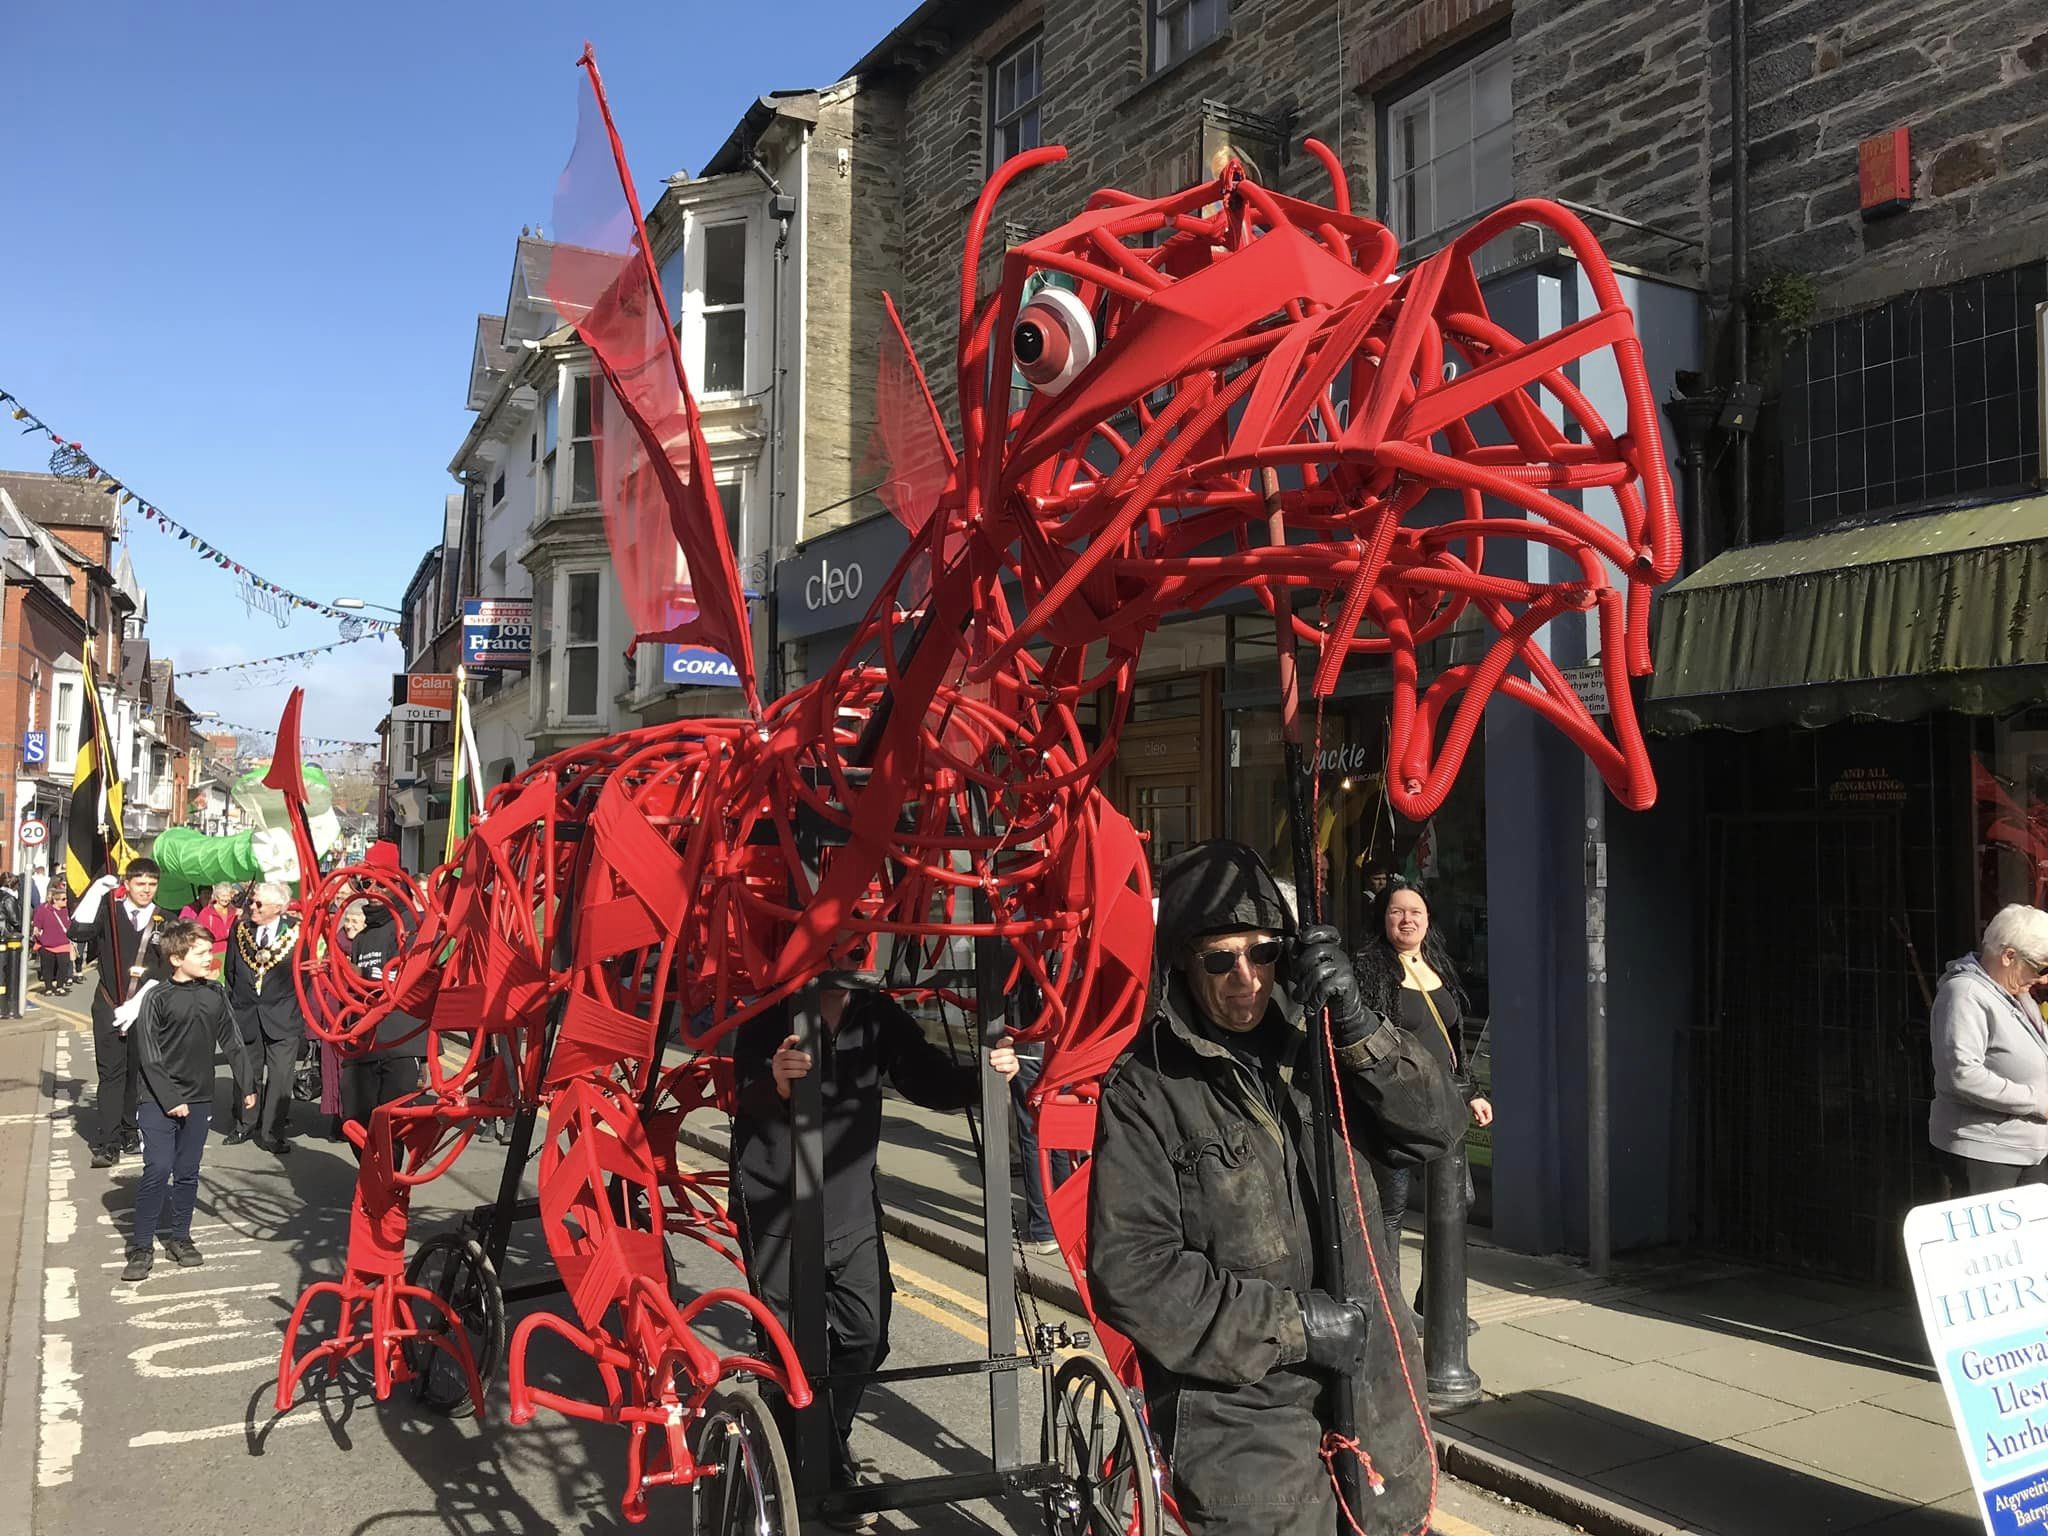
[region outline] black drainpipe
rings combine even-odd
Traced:
[[[1739,400],[1747,396],[1749,380],[1750,320],[1747,296],[1749,247],[1747,0],[1730,0],[1730,86],[1732,151],[1730,277],[1734,327],[1734,396]],[[1751,542],[1751,432],[1739,429],[1735,440],[1734,544],[1740,548]]]

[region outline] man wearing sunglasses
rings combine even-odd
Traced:
[[[1364,1502],[1370,1536],[1421,1529],[1429,1515],[1430,1469],[1418,1343],[1404,1306],[1390,1315],[1374,1273],[1385,1266],[1375,1189],[1365,1157],[1413,1167],[1446,1152],[1465,1128],[1465,1108],[1448,1076],[1417,1040],[1369,1012],[1335,928],[1300,931],[1275,879],[1249,847],[1218,840],[1182,852],[1162,868],[1151,1018],[1103,1086],[1089,1193],[1089,1277],[1097,1314],[1136,1345],[1149,1413],[1190,1536],[1330,1536],[1340,1522],[1320,1448],[1333,1417],[1326,1400],[1336,1374],[1351,1372],[1358,1441],[1383,1492]],[[1348,1295],[1318,1269],[1321,1194],[1308,1083],[1323,1033],[1304,1024],[1326,1012],[1349,1123],[1353,1175],[1339,1148],[1337,1181]]]

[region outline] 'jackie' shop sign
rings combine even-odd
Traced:
[[[1916,1207],[1905,1217],[1904,1236],[1929,1349],[1941,1377],[1988,1530],[1998,1536],[2048,1531],[2048,1186],[2026,1185],[2007,1191]]]

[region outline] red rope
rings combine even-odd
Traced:
[[[1338,1454],[1348,1452],[1356,1457],[1362,1466],[1369,1487],[1374,1497],[1381,1497],[1385,1491],[1385,1482],[1374,1466],[1370,1456],[1355,1437],[1330,1432],[1325,1434],[1318,1453],[1324,1463],[1337,1497],[1337,1504],[1348,1526],[1358,1536],[1369,1536],[1352,1512],[1342,1494],[1342,1486],[1335,1467],[1335,1459]],[[1433,1486],[1431,1503],[1433,1508],[1435,1491]]]

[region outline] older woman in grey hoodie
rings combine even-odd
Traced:
[[[2025,1183],[2048,1183],[2048,1027],[2028,990],[2048,972],[2048,911],[2016,903],[2000,910],[1987,926],[1977,952],[1949,964],[1940,983],[1930,1020],[1935,1091],[1928,1124],[1931,1143],[1949,1156],[1957,1194],[1994,1191]]]

